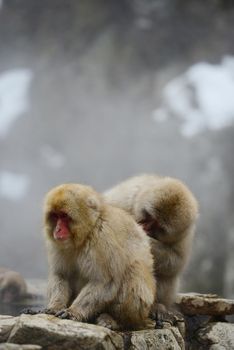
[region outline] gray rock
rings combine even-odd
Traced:
[[[53,350],[62,349],[68,349],[91,350],[97,349],[109,350],[113,349],[120,350],[128,349],[133,350],[161,350],[172,349],[179,350],[184,349],[184,340],[178,329],[167,324],[163,329],[151,329],[132,332],[124,332],[120,333],[114,332],[106,328],[90,324],[76,322],[69,320],[62,320],[50,315],[39,314],[37,315],[22,315],[16,318],[7,316],[0,318],[1,323],[0,332],[1,342],[5,342],[1,346],[0,350],[17,349],[34,350],[34,348],[25,348],[26,344],[33,346],[31,342],[44,348],[53,348]],[[20,347],[8,347],[9,344],[24,344]]]
[[[213,322],[214,317],[205,316],[201,316],[202,305],[206,311],[208,302],[208,309],[216,310],[218,316],[226,313],[231,301],[217,298],[218,296],[190,294],[186,295],[180,295],[183,305],[190,305],[199,315],[189,316],[185,318],[198,318],[198,321],[190,325],[187,321],[187,331],[185,335],[183,316],[177,313],[171,315],[175,315],[163,323],[163,329],[153,329],[154,324],[149,325],[150,329],[131,332],[114,332],[106,328],[90,324],[82,323],[69,320],[63,320],[50,315],[41,314],[35,315],[22,315],[17,317],[7,316],[0,316],[0,350],[29,350],[50,349],[57,350],[61,349],[98,350],[168,350],[185,350],[185,338],[188,350],[234,350],[234,324],[225,322]]]
[[[81,323],[68,320],[62,320],[53,316],[39,314],[41,315],[21,315],[12,330],[8,340],[9,342],[19,344],[26,344],[34,343],[42,346],[43,347],[53,347],[53,349],[74,349],[79,348],[80,350],[105,349],[123,349],[123,338],[118,334],[109,330],[109,329],[89,324]]]
[[[234,349],[234,324],[227,323],[223,322],[219,322],[215,323],[210,323],[205,327],[198,331],[197,334],[196,338],[200,344],[200,348],[196,347],[196,350],[202,349],[217,350],[230,350]]]
[[[16,323],[18,319],[18,317],[14,317],[5,315],[0,315],[0,343],[6,342],[9,336],[11,331]]]
[[[4,344],[0,344],[0,350],[38,350],[42,349],[41,346],[37,345],[25,344],[18,344],[6,343],[2,343]]]
[[[131,339],[130,346],[126,349],[133,350],[167,350],[171,349],[178,350],[184,349],[184,342],[182,337],[176,328],[172,327],[171,329],[151,330],[147,330],[135,332],[132,334]]]
[[[221,298],[216,295],[212,294],[187,293],[186,293],[177,294],[176,303],[179,307],[181,312],[188,315],[222,315],[234,315],[234,300]]]

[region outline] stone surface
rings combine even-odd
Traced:
[[[221,322],[219,321],[224,320],[224,316],[233,314],[234,301],[223,299],[215,295],[206,295],[191,293],[177,295],[177,305],[186,316],[184,316],[178,312],[170,312],[165,315],[163,325],[163,329],[154,329],[154,325],[153,321],[147,330],[131,332],[114,332],[106,328],[91,324],[81,323],[69,320],[63,320],[50,315],[39,314],[35,315],[21,315],[17,317],[7,316],[0,316],[0,350],[28,350],[51,349],[55,350],[64,349],[93,350],[162,350],[172,349],[177,350],[184,350],[186,341],[186,349],[193,350],[234,350],[234,323]]]
[[[182,337],[176,328],[172,327],[171,329],[151,330],[145,330],[132,333],[131,338],[129,341],[128,347],[126,346],[127,349],[132,350],[167,350],[171,349],[178,350],[184,349],[184,341]]]
[[[0,350],[38,350],[42,349],[42,347],[38,345],[24,344],[20,344],[6,343],[2,343],[4,344],[0,344]]]
[[[206,326],[199,330],[196,337],[197,340],[200,345],[199,348],[197,345],[193,348],[197,350],[201,349],[218,350],[230,350],[234,349],[234,324],[227,323],[223,322],[219,322],[215,323],[210,323]]]
[[[18,319],[18,317],[7,316],[5,315],[0,315],[0,343],[6,342],[9,336],[11,331],[16,323]]]
[[[209,294],[189,293],[183,294],[178,294],[176,299],[176,303],[179,307],[180,311],[184,314],[189,315],[233,315],[234,313],[234,300],[226,299],[219,298],[217,295]]]
[[[72,349],[79,348],[80,350],[105,349],[123,349],[123,340],[122,336],[103,327],[99,327],[94,325],[76,322],[68,320],[62,320],[53,316],[39,314],[41,315],[21,315],[16,323],[9,336],[8,341],[12,343],[21,344],[30,344],[33,338],[33,343],[40,345],[43,347],[51,347],[54,349]]]
[[[94,325],[67,320],[62,320],[53,316],[40,314],[38,315],[22,315],[18,317],[5,317],[0,318],[2,325],[0,334],[2,343],[0,350],[16,349],[29,350],[39,349],[38,347],[30,348],[24,344],[28,344],[32,347],[31,342],[44,348],[49,348],[54,350],[59,349],[68,349],[91,350],[97,349],[109,350],[113,349],[120,350],[124,350],[128,349],[133,350],[148,350],[173,349],[177,350],[184,349],[184,341],[182,336],[176,327],[172,327],[168,324],[162,329],[152,329],[133,332],[128,332],[116,333],[106,328]],[[8,344],[22,344],[20,348]]]

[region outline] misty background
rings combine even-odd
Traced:
[[[0,266],[8,267],[22,273],[25,278],[47,278],[47,266],[42,234],[42,206],[44,194],[53,186],[66,182],[78,182],[88,184],[102,191],[133,175],[144,173],[154,173],[176,177],[184,181],[192,189],[200,204],[200,216],[195,238],[192,258],[185,274],[181,290],[218,293],[226,297],[234,297],[234,107],[234,4],[232,0],[79,0],[0,0]]]

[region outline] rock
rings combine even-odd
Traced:
[[[40,314],[38,315],[21,315],[16,323],[9,336],[8,341],[12,343],[21,344],[29,344],[33,341],[34,343],[43,347],[53,347],[53,349],[73,349],[77,348],[82,349],[123,349],[123,340],[122,336],[105,328],[89,324],[81,323],[69,320],[62,320],[53,316]]]
[[[219,322],[215,323],[210,323],[208,324],[197,332],[196,338],[199,344],[200,344],[199,347],[195,346],[194,349],[198,350],[202,349],[207,350],[205,349],[214,350],[225,350],[225,349],[229,350],[234,349],[234,324],[227,323],[223,322]]]
[[[220,298],[216,295],[204,294],[188,293],[178,295],[176,303],[185,316],[177,312],[170,312],[165,315],[162,329],[154,329],[154,325],[153,320],[146,330],[127,332],[114,332],[106,328],[90,324],[82,323],[69,320],[63,320],[50,315],[41,314],[31,315],[21,315],[17,317],[7,316],[0,316],[0,350],[28,350],[51,349],[55,350],[66,349],[93,350],[165,350],[169,349],[180,350],[184,350],[186,346],[190,350],[234,350],[234,323],[220,322],[226,315],[230,315],[234,313],[234,301]]]
[[[38,350],[42,349],[41,346],[37,345],[25,344],[18,344],[6,343],[2,343],[4,344],[0,344],[0,350]]]
[[[18,317],[7,316],[3,315],[5,316],[0,315],[0,343],[6,342],[9,336],[11,331],[15,325],[18,319]]]
[[[154,350],[165,350],[169,349],[178,350],[184,349],[184,341],[178,330],[174,326],[170,329],[146,330],[141,331],[133,332],[131,338],[129,342],[129,347],[125,347],[126,349],[133,350],[145,350],[149,349]]]
[[[130,332],[124,332],[120,333],[114,332],[106,328],[90,324],[76,322],[69,320],[62,320],[50,315],[38,314],[40,315],[22,315],[18,317],[5,317],[1,318],[2,326],[0,329],[0,335],[2,343],[0,350],[16,349],[29,350],[39,349],[41,347],[27,348],[25,344],[31,345],[32,341],[35,345],[39,345],[43,348],[53,348],[53,350],[62,349],[97,350],[122,350],[126,349],[133,350],[149,350],[147,349],[156,350],[173,349],[177,350],[184,349],[184,340],[178,329],[167,324],[164,329],[153,329]],[[21,347],[7,347],[13,344],[22,344]]]
[[[217,295],[209,294],[189,293],[183,294],[181,293],[177,295],[176,303],[179,307],[180,311],[184,314],[189,315],[213,315],[217,316],[232,315],[234,314],[234,300],[219,298]]]

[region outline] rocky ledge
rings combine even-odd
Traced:
[[[222,299],[212,296],[197,294],[182,294],[178,296],[177,303],[178,306],[184,314],[176,313],[165,319],[162,329],[150,329],[132,332],[114,332],[106,328],[90,324],[76,322],[69,320],[62,320],[53,316],[41,314],[35,315],[21,315],[16,317],[10,316],[0,316],[0,350],[15,350],[19,349],[26,350],[51,349],[67,349],[90,350],[94,349],[143,350],[191,349],[192,350],[206,349],[215,350],[234,349],[234,324],[225,320],[225,315],[229,315],[233,314],[234,301],[230,300]]]

